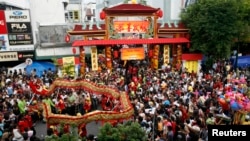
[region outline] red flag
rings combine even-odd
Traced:
[[[30,81],[29,84],[30,87],[33,93],[41,95],[43,95],[43,96],[48,94],[48,90],[44,87],[46,86],[41,85],[43,84],[34,83],[34,81]]]

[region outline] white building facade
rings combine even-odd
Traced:
[[[0,55],[0,61],[7,61],[1,58],[1,53],[12,52],[14,51],[13,55],[19,56],[19,52],[29,52],[31,55],[33,51],[35,56],[29,55],[33,58],[38,60],[56,58],[66,56],[78,55],[79,53],[78,47],[75,54],[74,52],[73,54],[71,45],[72,41],[77,39],[81,40],[83,38],[80,36],[76,36],[72,37],[69,43],[65,43],[65,36],[67,35],[67,31],[73,30],[75,24],[99,24],[103,22],[100,19],[99,14],[104,7],[111,7],[120,4],[124,2],[124,0],[38,0],[2,0],[0,4],[5,6],[1,11],[6,11],[10,13],[16,11],[20,11],[26,13],[28,10],[30,22],[32,44],[26,45],[21,45],[11,46],[9,42],[8,35],[9,33],[0,32],[0,41],[2,40],[2,44]],[[182,9],[186,7],[189,4],[193,3],[196,0],[145,0],[148,5],[157,8],[161,8],[163,11],[163,17],[159,21],[163,25],[167,24],[169,27],[174,28],[177,26],[180,19],[179,15]],[[17,26],[22,27],[22,22],[20,20]],[[175,26],[171,27],[170,23],[174,23]],[[134,0],[139,2],[142,0]],[[17,58],[11,60],[19,60]],[[0,19],[1,24],[2,19]]]

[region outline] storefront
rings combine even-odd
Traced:
[[[158,18],[162,17],[163,13],[161,9],[138,4],[122,4],[109,8],[105,8],[100,14],[100,18],[106,23],[102,25],[76,25],[73,31],[68,31],[68,36],[82,35],[85,40],[74,40],[72,46],[75,47],[79,47],[81,69],[80,73],[84,74],[86,69],[85,50],[87,48],[91,48],[91,60],[90,58],[91,69],[95,71],[99,70],[99,54],[103,54],[105,58],[105,68],[112,69],[114,59],[119,59],[125,62],[132,60],[141,60],[146,59],[150,61],[150,66],[154,69],[159,69],[162,65],[166,65],[171,62],[175,64],[180,63],[182,59],[181,57],[183,48],[189,48],[188,29],[184,28],[181,24],[174,28],[170,28],[167,24],[162,28],[158,22]]]
[[[25,51],[19,52],[13,51],[9,52],[11,51],[7,51],[3,52],[0,52],[0,62],[2,66],[8,67],[12,67],[16,65],[24,62],[28,59],[32,59],[33,61],[34,57],[34,51]]]
[[[0,28],[0,62],[2,66],[12,67],[20,63],[20,62],[24,62],[27,58],[32,59],[34,59],[34,40],[32,32],[30,15],[30,11],[28,10],[0,10],[0,23],[1,21]]]

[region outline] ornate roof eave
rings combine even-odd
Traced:
[[[122,4],[109,8],[104,8],[103,10],[107,15],[111,15],[115,14],[119,15],[120,14],[126,14],[131,16],[132,15],[136,15],[134,14],[139,15],[136,13],[139,13],[145,15],[156,13],[159,9],[160,8],[155,8],[148,6],[147,6],[140,4]]]

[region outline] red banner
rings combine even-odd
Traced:
[[[136,33],[134,32],[145,33],[147,31],[149,24],[149,22],[147,21],[116,21],[115,20],[114,25],[116,32],[123,33]]]
[[[7,34],[7,28],[6,23],[5,14],[3,10],[0,10],[0,34]]]

